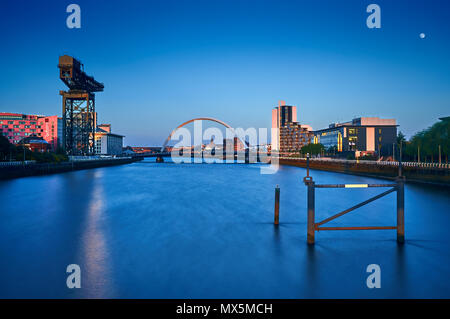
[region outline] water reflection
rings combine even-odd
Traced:
[[[93,298],[99,298],[106,297],[113,295],[112,286],[107,282],[111,279],[108,245],[106,241],[105,228],[105,208],[107,200],[104,193],[104,186],[102,182],[104,170],[96,170],[92,178],[93,182],[93,186],[88,201],[87,214],[81,237],[80,258],[84,266],[82,269],[83,286],[88,293],[86,297]]]
[[[305,283],[303,294],[311,298],[318,298],[317,290],[319,289],[319,282],[317,276],[317,264],[316,266],[317,250],[318,248],[313,245],[304,244],[306,247],[305,270],[304,277],[306,282]]]
[[[425,186],[406,184],[406,242],[404,246],[397,246],[395,231],[356,231],[318,232],[315,246],[306,245],[306,190],[301,178],[306,174],[303,169],[283,166],[273,175],[260,175],[260,165],[230,164],[180,164],[144,162],[140,163],[0,182],[0,199],[2,203],[0,214],[0,297],[67,298],[79,297],[168,298],[401,298],[409,297],[450,298],[450,234],[448,230],[450,221],[448,192]],[[395,195],[365,206],[364,211],[348,214],[336,221],[337,225],[388,225],[395,222]],[[359,191],[322,192],[317,197],[317,216],[321,218],[352,205],[373,194]],[[314,180],[325,183],[372,183],[381,180],[357,176],[313,171]],[[72,263],[80,264],[82,272],[82,289],[75,291],[65,288],[65,268]],[[380,264],[382,271],[382,289],[369,290],[366,285],[366,266],[373,263]],[[274,188],[280,184],[280,226],[274,226]]]
[[[406,262],[405,255],[407,246],[411,242],[407,241],[403,244],[397,244],[395,251],[396,258],[395,281],[397,279],[400,292],[404,298],[408,297],[409,286],[408,273],[408,266]]]

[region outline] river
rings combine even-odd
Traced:
[[[316,245],[310,248],[306,243],[306,188],[302,182],[305,169],[283,165],[275,175],[260,175],[261,164],[193,164],[156,163],[151,159],[127,165],[77,171],[59,174],[0,181],[0,298],[450,298],[450,190],[442,187],[414,184],[405,184],[405,245],[397,245],[395,230],[347,231],[325,231],[316,233]],[[391,226],[396,224],[396,193],[385,197],[333,221],[328,226]],[[321,220],[385,190],[377,188],[364,189],[316,189],[316,216]],[[358,183],[384,182],[379,179],[312,170],[312,175],[317,183]],[[81,289],[71,289],[66,286],[66,266],[77,263],[81,269]],[[381,288],[369,289],[366,284],[368,264],[379,264],[381,271]],[[274,227],[274,188],[278,184],[281,190],[280,225]]]

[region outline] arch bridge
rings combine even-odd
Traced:
[[[202,120],[215,122],[222,125],[227,128],[231,130],[233,132],[234,136],[238,136],[237,135],[235,131],[231,126],[224,122],[220,120],[214,118],[206,117],[202,117],[198,118],[195,118],[185,122],[176,127],[170,134],[165,141],[161,149],[161,153],[164,153],[168,143],[171,139],[174,134],[178,129],[195,121],[199,121]],[[244,145],[248,147],[249,147],[249,143],[240,139],[243,144]]]
[[[195,121],[209,121],[217,123],[231,130],[234,136],[232,137],[238,137],[241,142],[244,146],[245,150],[245,162],[249,164],[249,155],[250,143],[242,139],[238,136],[233,128],[228,124],[220,120],[214,118],[208,117],[198,117],[200,118],[195,118],[185,122],[176,127],[165,140],[162,146],[159,154],[154,154],[157,158],[157,162],[164,162],[163,157],[172,155],[167,150],[167,145],[177,130],[184,126],[189,124]],[[234,159],[237,159],[237,151],[234,151]],[[259,162],[259,150],[256,157],[256,161]],[[191,156],[192,158],[195,152],[191,151]],[[224,160],[225,158],[225,152],[224,154]],[[203,157],[203,150],[202,155]]]

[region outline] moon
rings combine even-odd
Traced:
[[[424,39],[426,37],[425,33],[420,33],[419,37],[422,39]]]

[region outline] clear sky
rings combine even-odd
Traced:
[[[332,122],[349,120],[358,116],[377,116],[397,119],[400,129],[409,136],[437,121],[438,117],[450,115],[450,1],[383,1],[377,0],[309,1],[217,0],[103,1],[60,0],[56,1],[0,0],[0,111],[61,116],[61,97],[58,90],[66,90],[58,75],[58,55],[73,55],[84,63],[86,72],[105,84],[105,91],[96,95],[99,122],[111,123],[113,131],[126,136],[125,145],[161,145],[172,129],[182,122],[201,116],[217,117],[234,127],[271,127],[271,111],[279,99],[298,106],[298,120],[317,129],[326,127]],[[66,24],[66,7],[73,2],[81,6],[81,29],[67,29]],[[376,2],[381,8],[381,29],[369,29],[366,25],[366,6]]]

